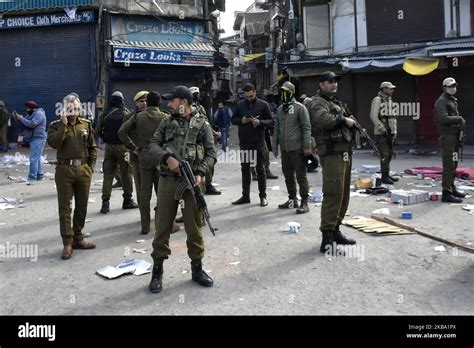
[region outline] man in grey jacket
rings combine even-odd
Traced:
[[[386,81],[381,83],[378,95],[374,97],[371,104],[370,117],[374,125],[374,133],[378,148],[384,160],[381,163],[382,183],[392,185],[399,179],[389,176],[390,168],[390,163],[393,156],[393,145],[397,135],[397,115],[393,113],[392,102],[392,95],[396,87],[390,82]]]
[[[29,142],[30,148],[30,168],[28,176],[28,180],[42,180],[44,175],[43,170],[43,165],[41,157],[45,146],[47,136],[46,127],[46,118],[44,109],[40,108],[35,101],[27,101],[25,105],[27,109],[28,116],[23,117],[14,110],[12,114],[24,127],[24,139]]]
[[[282,96],[283,104],[278,107],[275,122],[273,138],[273,151],[276,158],[278,155],[278,146],[281,150],[282,168],[289,196],[288,201],[278,206],[281,209],[290,209],[297,208],[297,214],[303,214],[309,212],[308,199],[309,187],[306,170],[305,156],[311,155],[311,128],[309,114],[305,106],[295,100],[295,86],[289,82],[285,82],[280,89]],[[296,180],[299,186],[301,199],[301,205],[298,207]]]

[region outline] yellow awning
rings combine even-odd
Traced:
[[[256,54],[249,54],[244,56],[244,61],[247,62],[261,57],[266,55],[266,53],[260,53]]]
[[[403,70],[412,75],[419,76],[428,74],[437,69],[439,64],[439,59],[420,59],[406,58],[403,66]]]

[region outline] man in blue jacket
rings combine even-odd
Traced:
[[[43,165],[41,158],[45,145],[47,136],[46,129],[46,118],[44,109],[40,108],[35,101],[27,101],[25,105],[27,109],[28,116],[19,115],[16,111],[13,111],[13,115],[24,127],[24,140],[30,144],[30,168],[28,176],[28,180],[42,180],[44,175],[43,170]]]

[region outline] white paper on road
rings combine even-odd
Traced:
[[[96,273],[109,279],[113,279],[118,277],[124,274],[133,274],[138,276],[152,272],[151,271],[152,264],[144,260],[138,259],[131,259],[133,260],[126,261],[121,263],[115,267],[109,266],[104,267],[96,271]]]
[[[267,188],[270,189],[273,191],[279,191],[280,190],[280,186],[274,186]]]
[[[13,209],[16,207],[8,203],[0,203],[0,210],[4,210]]]
[[[471,205],[467,204],[463,206],[463,209],[469,211],[474,211],[474,205]]]
[[[440,245],[441,246],[436,246],[435,245],[434,250],[440,252],[445,252],[446,250],[444,246]]]
[[[474,191],[474,186],[470,186],[462,185],[461,186],[457,186],[457,189],[467,191]]]

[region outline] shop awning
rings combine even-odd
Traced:
[[[113,47],[113,61],[134,64],[165,64],[176,65],[199,66],[213,66],[215,49],[211,44],[199,42],[189,43],[163,42],[124,41],[116,40],[109,40],[108,44]]]
[[[412,75],[419,76],[426,75],[437,69],[439,64],[439,59],[430,59],[410,58],[406,58],[403,66],[403,70],[408,73]]]

